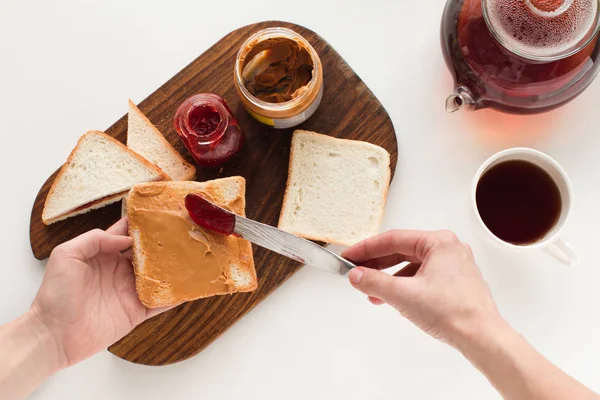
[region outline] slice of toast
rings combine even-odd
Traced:
[[[160,168],[174,181],[187,180],[194,180],[196,173],[196,167],[186,161],[174,147],[169,143],[158,129],[148,119],[130,99],[129,102],[127,147],[139,154],[153,164],[157,165]]]
[[[194,180],[196,173],[196,167],[192,164],[188,163],[180,154],[166,139],[162,134],[131,100],[129,102],[127,144],[129,148],[160,168],[174,181],[181,181]],[[121,215],[125,216],[127,211],[126,200],[122,201]]]
[[[136,289],[141,302],[149,308],[172,306],[184,302],[217,295],[251,291],[257,288],[257,280],[254,264],[251,244],[245,240],[203,229],[193,223],[185,208],[185,196],[190,193],[198,193],[239,215],[245,215],[245,180],[241,176],[204,182],[177,181],[140,184],[133,187],[127,199],[127,203],[130,235],[133,239],[133,262],[136,278]]]
[[[287,185],[278,226],[281,229],[308,239],[346,245],[351,245],[377,234],[383,217],[384,208],[390,181],[390,157],[388,152],[380,147],[366,142],[335,138],[312,132],[297,130],[293,134]]]
[[[42,220],[47,225],[118,201],[126,196],[131,188],[137,183],[153,181],[168,180],[169,178],[163,171],[115,139],[99,131],[89,131],[81,137],[57,176],[47,196],[42,214]]]

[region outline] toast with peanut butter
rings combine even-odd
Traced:
[[[245,180],[241,177],[232,177],[205,182],[178,181],[145,183],[133,186],[127,199],[127,209],[130,235],[133,239],[133,262],[136,278],[136,289],[141,302],[149,308],[171,306],[206,297],[252,291],[258,287],[251,244],[245,240],[231,236],[227,236],[201,228],[192,221],[185,207],[185,196],[190,193],[196,193],[237,214],[245,216]]]

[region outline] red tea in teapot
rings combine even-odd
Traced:
[[[598,0],[448,0],[442,24],[442,44],[447,64],[454,73],[457,91],[447,99],[447,111],[455,111],[461,108],[474,109],[490,107],[513,113],[533,113],[546,111],[566,103],[583,91],[592,81],[600,68],[598,34],[599,22]]]

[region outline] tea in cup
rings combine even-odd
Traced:
[[[475,215],[480,225],[492,240],[504,248],[521,251],[535,249],[543,249],[565,264],[574,266],[578,261],[578,257],[571,245],[559,238],[560,233],[567,219],[571,204],[572,192],[570,180],[561,166],[549,156],[536,150],[527,148],[513,148],[498,153],[491,157],[481,166],[474,179],[472,191],[472,199]]]

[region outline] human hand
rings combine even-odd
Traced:
[[[359,243],[345,251],[342,256],[362,266],[350,272],[349,278],[353,286],[369,296],[370,301],[377,305],[386,303],[397,309],[401,314],[427,333],[455,347],[459,347],[462,341],[467,340],[481,324],[494,324],[501,319],[489,289],[476,264],[470,247],[462,242],[451,232],[434,232],[393,230]],[[410,263],[393,276],[380,271],[405,262]]]
[[[55,248],[50,257],[41,286],[31,308],[55,339],[62,369],[75,364],[106,348],[130,332],[137,324],[167,309],[148,309],[140,303],[135,290],[135,278],[129,254],[123,252],[131,246],[132,240],[127,234],[127,219],[122,219],[106,231],[95,229]]]

